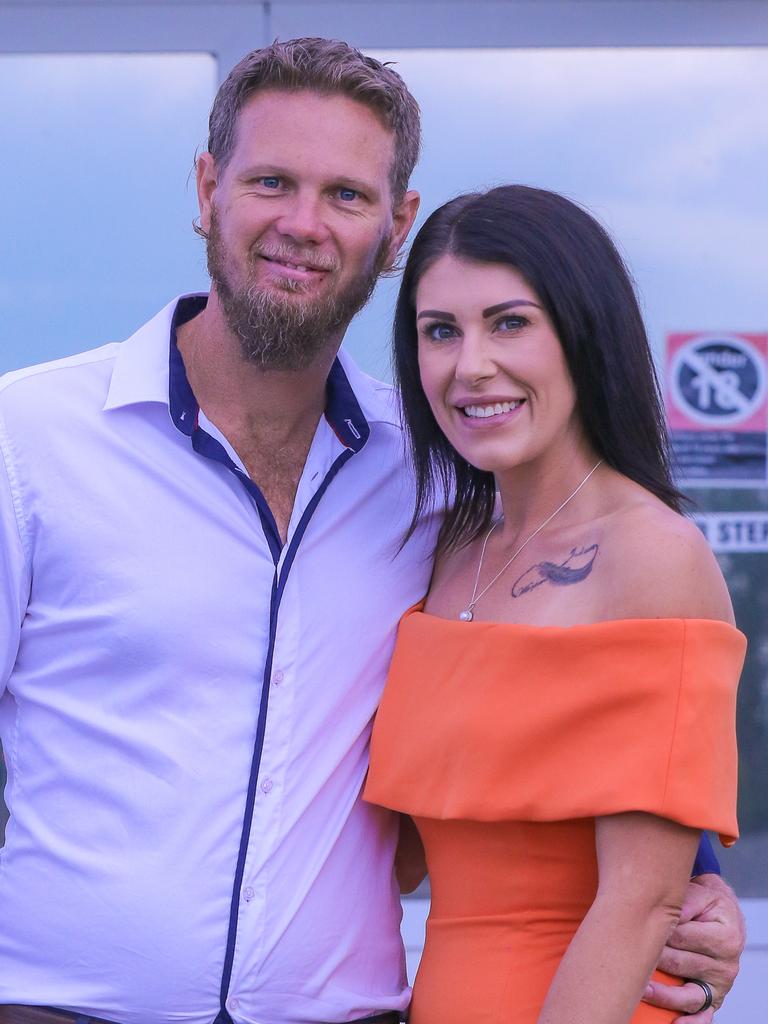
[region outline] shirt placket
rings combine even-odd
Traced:
[[[269,900],[275,881],[271,867],[274,851],[281,838],[290,748],[294,722],[295,675],[299,651],[300,622],[297,589],[288,585],[282,597],[273,647],[271,670],[269,674],[269,709],[256,782],[256,790],[244,868],[240,889],[236,939],[227,1004],[230,1014],[243,1008],[267,953]]]
[[[270,645],[264,670],[260,715],[263,720],[261,736],[257,729],[252,802],[246,847],[241,847],[236,880],[237,902],[231,907],[230,927],[231,961],[224,1004],[229,1015],[235,1020],[248,1010],[248,995],[258,984],[258,973],[268,951],[269,934],[267,926],[271,875],[270,864],[276,845],[280,840],[294,710],[295,670],[299,660],[299,638],[301,634],[299,589],[291,584],[290,573],[301,553],[301,541],[317,502],[340,465],[351,455],[323,419],[313,441],[298,488],[287,539],[276,565],[271,608]]]

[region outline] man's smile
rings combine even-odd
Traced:
[[[303,261],[286,259],[263,252],[259,252],[255,255],[270,266],[270,271],[284,277],[299,281],[317,281],[327,274],[331,268]]]

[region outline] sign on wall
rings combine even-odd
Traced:
[[[735,553],[764,552],[768,551],[768,512],[730,512],[728,513],[699,513],[694,515],[694,519],[714,551],[718,553]]]
[[[666,402],[670,436],[675,456],[678,481],[683,486],[714,486],[751,487],[768,485],[768,447],[766,437],[768,426],[768,334],[716,333],[676,333],[668,335],[666,350]]]

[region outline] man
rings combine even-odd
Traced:
[[[397,833],[395,819],[360,801],[370,728],[399,616],[426,588],[435,523],[427,520],[398,554],[412,500],[392,391],[362,375],[338,349],[349,320],[366,300],[380,271],[394,260],[415,218],[419,197],[406,189],[419,146],[418,107],[397,74],[341,43],[299,39],[249,54],[219,90],[211,115],[209,149],[197,162],[201,233],[207,240],[211,295],[176,299],[126,342],[7,376],[0,392],[0,509],[3,553],[0,724],[8,768],[9,821],[0,885],[0,1021],[22,1024],[103,1019],[129,1024],[270,1024],[397,1019],[408,1004],[392,869]],[[678,953],[680,971],[712,983],[719,1001],[735,971],[738,913],[716,878],[706,875],[693,887],[689,905],[699,920],[678,943],[718,957]],[[666,997],[682,1010],[697,1010],[703,990],[694,983]]]

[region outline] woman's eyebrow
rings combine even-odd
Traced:
[[[533,306],[539,309],[543,308],[540,305],[530,300],[520,299],[514,299],[491,306],[482,311],[482,317],[487,318],[506,309],[522,306]]]
[[[424,310],[417,314],[417,320],[424,317],[438,318],[454,322],[456,321],[456,317],[452,313],[436,310]]]

